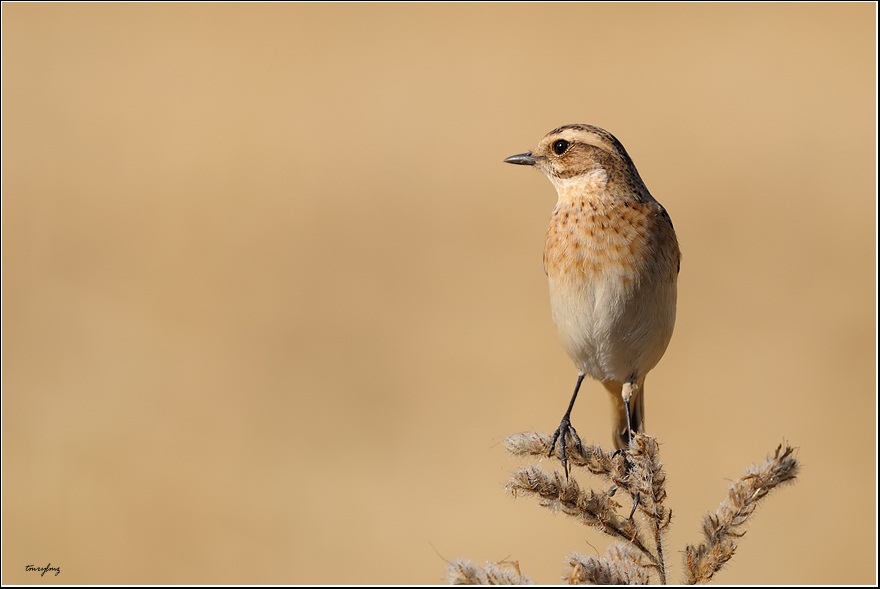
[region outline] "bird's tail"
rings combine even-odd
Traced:
[[[627,419],[625,405],[622,396],[622,383],[616,382],[604,382],[603,384],[612,396],[614,421],[613,440],[616,449],[627,448],[629,437],[627,430]],[[635,390],[630,402],[630,421],[634,432],[644,432],[644,384],[643,380]]]

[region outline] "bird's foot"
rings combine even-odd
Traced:
[[[566,451],[566,438],[569,437],[576,443],[576,447],[583,453],[584,449],[581,441],[575,429],[570,423],[568,416],[564,416],[558,428],[554,433],[551,439],[548,456],[552,455],[557,441],[559,441],[560,447],[560,456],[563,467],[567,477],[569,473],[569,469]]]
[[[632,460],[629,453],[629,449],[631,448],[631,439],[630,444],[627,448],[619,448],[614,451],[611,456],[613,458],[619,455],[623,455],[624,478],[628,478],[633,468]],[[632,520],[640,502],[640,493],[637,489],[633,497],[633,505],[630,513],[628,519]]]
[[[633,520],[635,514],[640,502],[640,493],[637,489],[633,498],[633,505],[630,513],[628,517],[629,520]]]

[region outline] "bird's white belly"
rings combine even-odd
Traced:
[[[676,281],[664,283],[654,282],[635,284],[614,275],[606,275],[589,281],[571,281],[565,278],[550,280],[550,294],[552,313],[562,344],[580,371],[597,380],[624,382],[635,375],[643,376],[659,362],[671,338],[675,319]]]

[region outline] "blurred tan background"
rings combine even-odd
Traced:
[[[576,374],[555,337],[541,263],[544,232],[556,195],[548,181],[533,171],[502,164],[503,157],[531,149],[546,131],[564,123],[595,123],[617,135],[674,221],[683,249],[678,322],[669,352],[648,379],[647,427],[660,438],[669,481],[671,579],[680,579],[683,545],[699,540],[700,519],[721,501],[731,480],[786,439],[800,448],[803,471],[798,484],[769,497],[718,583],[874,583],[876,579],[875,182],[875,10],[873,5],[103,5],[3,4],[3,583],[443,583],[446,559],[514,560],[539,583],[557,583],[567,553],[604,551],[602,535],[502,491],[515,464],[501,446],[507,433],[557,426]],[[610,444],[610,405],[600,385],[590,382],[572,416],[585,440]],[[26,564],[61,566],[57,578],[24,571]]]

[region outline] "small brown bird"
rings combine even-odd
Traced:
[[[563,466],[567,472],[566,435],[582,448],[581,440],[569,420],[584,375],[600,381],[611,394],[617,416],[613,439],[618,449],[630,445],[633,432],[644,431],[644,384],[647,373],[656,366],[663,355],[672,336],[676,312],[677,280],[680,264],[680,250],[670,217],[660,203],[651,195],[622,144],[607,131],[590,125],[567,125],[549,132],[533,151],[505,158],[506,163],[534,166],[548,177],[557,190],[558,200],[548,227],[544,251],[544,268],[549,280],[552,313],[561,341],[580,373],[569,406],[551,440],[550,454],[559,440]]]

